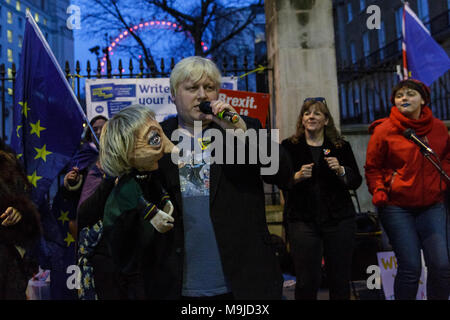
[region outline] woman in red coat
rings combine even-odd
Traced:
[[[368,145],[365,168],[365,174],[369,190],[373,197],[372,202],[377,207],[382,224],[387,234],[397,259],[398,269],[394,284],[395,299],[415,299],[421,273],[421,248],[428,268],[427,289],[428,299],[448,299],[450,293],[449,230],[445,204],[444,204],[446,184],[434,166],[425,158],[420,149],[415,143],[404,136],[405,130],[410,129],[431,147],[446,173],[450,175],[450,138],[446,126],[439,120],[434,118],[429,107],[430,99],[430,89],[418,80],[407,79],[394,86],[391,98],[393,106],[389,117],[375,121],[368,129],[372,134]]]

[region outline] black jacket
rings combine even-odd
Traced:
[[[210,183],[210,213],[225,276],[229,280],[233,294],[236,299],[281,299],[283,281],[281,271],[272,246],[265,215],[265,203],[263,181],[287,187],[293,174],[291,163],[284,149],[280,145],[278,173],[272,176],[260,176],[260,164],[237,165],[233,164],[211,164]],[[148,256],[150,268],[148,275],[150,297],[158,299],[176,299],[180,298],[182,288],[184,245],[182,205],[178,167],[172,162],[170,154],[163,156],[159,163],[160,180],[170,196],[175,208],[174,215],[174,228],[165,234],[156,233],[154,240],[154,252]],[[163,122],[161,125],[169,140],[173,131],[179,127],[177,117]],[[261,129],[259,120],[243,117],[249,129]],[[221,128],[212,123],[211,127],[224,132]]]
[[[326,137],[322,148],[327,151],[329,157],[336,157],[342,167],[344,166],[346,174],[344,179],[337,176],[328,166],[324,158],[325,151],[320,153],[319,166],[314,165],[311,178],[295,184],[284,192],[285,200],[285,214],[287,222],[294,221],[315,222],[322,223],[335,222],[355,215],[355,211],[349,190],[355,190],[361,185],[362,179],[353,153],[350,144],[344,141],[342,147],[338,148]],[[297,144],[292,143],[289,139],[282,140],[282,144],[290,154],[293,164],[295,172],[299,171],[304,164],[308,164],[313,162],[313,157],[304,135]],[[314,190],[314,183],[318,182],[319,196]]]

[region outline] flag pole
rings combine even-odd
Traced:
[[[25,114],[27,111],[27,107],[25,99],[25,94],[24,89],[25,85],[25,81],[23,79],[22,84],[22,103],[25,104],[21,107],[26,109],[22,111],[21,115],[22,119],[22,151],[24,170],[27,175],[28,173],[28,168],[26,150],[26,134],[27,126]]]
[[[403,80],[409,79],[408,78],[408,71],[407,56],[406,52],[407,48],[406,49],[405,34],[406,34],[405,27],[405,23],[406,7],[409,3],[406,1],[402,0],[403,5],[404,4],[403,8],[402,23],[402,49],[403,69]]]
[[[27,103],[25,100],[25,92],[26,80],[24,76],[21,83],[22,89],[22,95],[21,100],[23,109],[21,113],[22,122],[22,151],[24,171],[27,176],[28,174],[28,165],[26,151],[27,150],[26,145],[27,127],[28,123],[26,123],[27,120],[25,114],[26,116],[27,110]],[[24,69],[24,64],[26,56],[27,53],[21,55],[21,64],[20,68]],[[24,42],[23,46],[25,50],[28,50],[28,48],[24,46],[26,45]],[[28,11],[27,14],[31,15]],[[19,130],[16,129],[18,133]],[[14,89],[17,90],[17,87]],[[26,39],[25,36],[24,39]],[[22,75],[23,77],[23,72]]]
[[[30,22],[31,25],[42,42],[50,57],[53,61],[61,77],[71,93],[73,98],[76,103],[78,110],[85,121],[87,125],[90,129],[92,133],[94,138],[99,146],[99,142],[92,127],[89,122],[86,115],[83,110],[70,85],[63,73],[61,68],[49,45],[35,21],[33,17],[30,12],[26,12],[26,17]]]

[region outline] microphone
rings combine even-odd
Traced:
[[[407,128],[403,133],[404,137],[405,137],[413,142],[421,148],[422,150],[434,155],[435,154],[433,151],[427,144],[417,137],[414,130],[410,128]]]
[[[231,112],[227,110],[224,110],[217,114],[217,118],[222,119],[228,121],[232,123],[237,123],[239,120],[239,116],[237,113]],[[203,113],[208,114],[213,114],[211,106],[209,101],[202,101],[199,106],[200,109]]]

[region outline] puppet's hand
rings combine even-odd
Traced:
[[[171,216],[173,212],[174,208],[174,207],[171,201],[169,200],[167,200],[166,204],[164,206],[163,211],[166,213]]]
[[[160,210],[158,210],[158,211],[154,217],[150,220],[150,222],[158,232],[163,233],[164,233],[172,229],[173,227],[174,218],[170,215]]]

